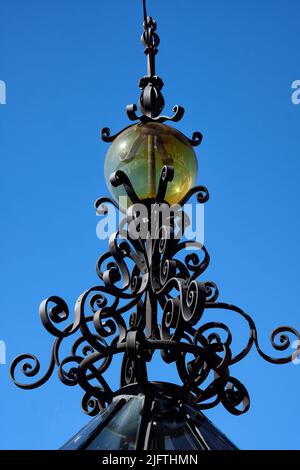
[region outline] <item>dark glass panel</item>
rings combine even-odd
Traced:
[[[175,406],[169,401],[161,399],[155,402],[154,412],[155,420],[153,420],[151,430],[150,437],[149,448],[153,450],[201,450],[203,449],[200,443],[192,429],[186,421],[186,417],[182,412],[178,406]]]
[[[95,431],[101,425],[108,415],[114,411],[116,403],[112,403],[106,408],[101,412],[84,427],[74,436],[65,444],[60,448],[63,450],[72,450],[79,449],[90,437]]]
[[[204,441],[207,445],[209,449],[214,450],[237,450],[237,447],[216,427],[200,412],[198,412],[191,407],[185,404],[186,413],[192,418],[193,423],[202,437]]]
[[[205,418],[199,428],[199,430],[204,440],[208,445],[211,450],[237,450],[237,447],[227,439],[227,437],[219,430],[208,420]]]
[[[144,403],[144,396],[139,395],[136,397],[130,398],[116,414],[112,418],[89,445],[85,448],[88,450],[135,450],[136,448]]]

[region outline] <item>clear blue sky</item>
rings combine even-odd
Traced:
[[[96,238],[96,222],[93,201],[107,191],[103,177],[103,164],[107,146],[99,140],[99,129],[108,125],[114,132],[128,124],[124,106],[136,101],[138,96],[137,81],[145,72],[145,58],[140,40],[142,17],[141,0],[113,0],[109,2],[94,0],[1,0],[0,77],[7,84],[7,104],[0,106],[1,190],[0,206],[2,227],[0,234],[1,265],[0,338],[6,342],[8,364],[16,354],[28,351],[39,354],[45,371],[52,340],[39,322],[38,307],[41,300],[52,294],[61,295],[72,306],[80,293],[97,282],[94,264],[107,245]],[[255,318],[264,350],[273,354],[268,340],[271,329],[283,323],[300,327],[299,300],[299,186],[300,107],[291,104],[291,83],[300,77],[299,48],[300,4],[298,0],[163,0],[148,0],[150,14],[157,19],[161,41],[157,70],[165,82],[166,112],[177,102],[186,108],[186,116],[177,127],[189,135],[199,129],[205,136],[199,151],[199,183],[207,185],[212,195],[205,212],[206,244],[212,258],[207,278],[218,282],[222,300],[241,306]],[[300,365],[275,366],[265,362],[254,352],[245,361],[233,369],[233,374],[247,386],[252,400],[250,412],[242,417],[231,416],[220,407],[206,414],[242,449],[300,449],[299,407]],[[89,419],[80,410],[81,391],[61,385],[56,376],[40,389],[29,391],[18,390],[8,379],[8,366],[0,365],[0,447],[4,449],[25,449],[58,448]],[[117,370],[112,370],[112,381],[117,386]],[[167,379],[174,379],[172,367]],[[247,333],[238,329],[237,336]]]

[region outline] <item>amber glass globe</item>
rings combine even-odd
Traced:
[[[127,174],[138,197],[142,200],[156,197],[161,171],[164,165],[170,165],[174,167],[174,180],[168,184],[165,200],[171,205],[179,202],[190,188],[195,184],[198,167],[196,155],[193,148],[186,137],[180,132],[174,128],[161,123],[150,122],[131,126],[125,130],[117,137],[108,150],[105,161],[105,176],[108,187],[114,198],[117,199],[121,196],[126,196],[126,192],[122,185],[116,188],[111,185],[109,178],[114,171],[121,170]],[[130,206],[131,201],[127,200]]]

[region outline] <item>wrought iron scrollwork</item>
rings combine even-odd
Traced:
[[[137,227],[134,205],[127,210],[121,229],[110,237],[108,251],[99,258],[96,269],[101,284],[87,290],[76,301],[73,319],[64,300],[56,296],[50,297],[40,305],[40,318],[45,328],[55,338],[47,371],[39,378],[41,362],[32,354],[22,354],[11,363],[11,376],[18,388],[31,389],[43,385],[57,367],[59,379],[67,386],[80,386],[83,390],[82,408],[85,413],[95,416],[112,398],[113,392],[105,376],[114,356],[123,354],[121,385],[148,381],[147,366],[155,351],[160,351],[162,362],[175,364],[185,392],[190,395],[198,409],[206,409],[221,404],[232,414],[238,415],[246,412],[250,405],[249,395],[244,385],[231,374],[232,366],[244,359],[254,346],[262,359],[275,364],[288,363],[300,354],[300,333],[288,326],[275,329],[271,336],[271,346],[278,352],[286,351],[291,345],[291,336],[298,341],[298,348],[282,357],[275,358],[264,352],[259,344],[256,326],[251,317],[238,307],[219,301],[219,289],[213,281],[202,279],[210,260],[207,250],[200,242],[185,239],[186,221],[181,229],[180,240],[176,234],[176,220],[171,216],[166,223],[159,225],[157,235],[154,239],[137,237],[132,233]],[[230,314],[240,317],[248,327],[249,333],[245,345],[236,352],[233,333],[224,322],[216,320],[216,311],[225,313],[225,320]],[[163,203],[168,183],[173,179],[173,168],[165,167],[162,172],[156,200],[151,202],[159,208]],[[190,197],[197,195],[198,203],[205,203],[209,197],[207,189],[202,185],[191,190],[181,202],[180,212],[176,216],[181,220],[187,220],[182,206]],[[121,171],[112,177],[115,184],[123,184],[130,198],[135,189]],[[73,339],[68,356],[61,358],[61,344],[67,342],[69,337]],[[100,213],[104,215],[109,198],[101,198],[95,203]],[[18,377],[21,372],[28,380],[25,384]],[[142,203],[135,194],[135,202]]]
[[[137,114],[138,108],[136,104],[130,104],[126,106],[126,112],[130,121],[143,123],[152,122],[163,123],[167,121],[179,122],[184,115],[184,108],[179,105],[173,106],[173,115],[169,116],[161,114],[164,108],[165,101],[161,91],[164,85],[163,81],[160,77],[156,75],[156,70],[155,59],[158,52],[158,47],[160,40],[157,31],[157,25],[155,20],[151,17],[147,15],[145,0],[143,0],[144,20],[143,24],[144,30],[141,39],[147,59],[147,74],[140,79],[139,84],[141,91],[139,102],[139,107],[141,114]],[[101,132],[101,137],[104,142],[112,143],[124,130],[131,126],[128,126],[121,131],[112,136],[109,127],[102,128]],[[200,132],[194,132],[191,139],[187,139],[192,146],[197,146],[201,144],[203,136]]]
[[[181,120],[184,114],[184,108],[176,104],[173,108],[173,116],[160,115],[165,105],[165,101],[162,93],[162,89],[164,85],[163,81],[156,73],[156,66],[155,61],[158,50],[160,39],[157,33],[157,26],[156,22],[152,17],[147,15],[146,4],[144,0],[144,13],[143,32],[141,38],[147,60],[147,75],[143,76],[139,81],[139,87],[141,91],[139,102],[139,107],[141,114],[137,114],[137,104],[131,104],[126,106],[127,117],[132,121],[140,121],[141,123],[150,122],[157,122],[162,123],[166,121],[170,121],[177,122]],[[121,133],[111,136],[110,129],[106,127],[102,129],[101,134],[102,139],[106,142],[112,142]],[[192,145],[199,145],[199,133],[195,133],[191,141]]]
[[[114,358],[122,354],[121,386],[148,381],[147,367],[155,352],[159,351],[163,363],[175,363],[182,385],[182,389],[199,409],[209,409],[221,403],[230,413],[237,415],[247,412],[250,405],[250,398],[244,385],[231,374],[231,368],[246,357],[253,347],[264,360],[274,364],[283,364],[293,361],[300,353],[300,333],[289,326],[276,328],[271,335],[271,345],[279,354],[291,348],[291,336],[297,341],[297,349],[280,357],[273,357],[263,351],[258,340],[258,333],[253,319],[239,307],[219,301],[219,290],[214,281],[202,279],[210,261],[208,251],[199,241],[186,239],[189,220],[183,206],[195,195],[199,204],[208,202],[209,194],[205,186],[193,187],[180,201],[176,211],[170,211],[170,215],[162,221],[156,217],[155,234],[149,235],[152,220],[163,207],[169,207],[165,199],[167,187],[173,178],[174,168],[165,165],[161,174],[156,197],[147,201],[141,201],[127,175],[120,170],[111,175],[110,181],[113,186],[123,186],[132,204],[126,211],[117,202],[107,197],[101,197],[94,204],[99,215],[105,215],[108,210],[107,204],[112,204],[125,215],[118,231],[111,235],[107,252],[99,257],[95,269],[101,283],[85,291],[76,301],[73,318],[70,320],[70,310],[64,299],[53,295],[41,303],[39,313],[43,326],[54,338],[48,369],[42,374],[39,358],[31,354],[22,354],[13,360],[10,369],[12,379],[19,388],[31,389],[41,386],[51,377],[56,368],[61,382],[68,386],[79,386],[83,389],[82,408],[86,414],[95,415],[111,401],[114,393],[107,379],[107,372]],[[137,105],[127,105],[127,113],[131,121],[150,122],[179,121],[185,112],[181,106],[175,106],[171,117],[161,115],[164,105],[162,93],[163,81],[156,75],[155,62],[159,41],[154,20],[147,16],[144,0],[144,29],[142,40],[148,60],[148,74],[141,79],[140,116],[136,114]],[[221,312],[227,321],[231,314],[240,318],[248,327],[248,337],[244,345],[237,351],[229,325],[218,319]],[[123,131],[111,136],[110,128],[103,128],[101,134],[104,142],[113,142]],[[138,216],[140,204],[145,204],[149,214],[142,224]],[[195,147],[202,142],[202,134],[196,131],[188,142]],[[62,354],[70,340],[68,355]]]

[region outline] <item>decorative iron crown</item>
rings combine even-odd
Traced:
[[[112,400],[113,392],[105,377],[113,358],[122,353],[121,386],[137,382],[147,383],[147,366],[158,349],[165,364],[175,363],[182,386],[182,390],[200,410],[210,408],[221,403],[231,413],[238,415],[247,412],[250,404],[248,392],[242,383],[231,375],[230,368],[243,359],[254,346],[262,358],[274,364],[282,364],[290,362],[300,354],[300,333],[287,325],[275,329],[271,335],[271,345],[277,351],[286,351],[291,345],[289,334],[294,335],[298,342],[298,347],[289,355],[279,358],[274,358],[263,352],[259,344],[257,330],[252,318],[237,306],[218,301],[219,293],[216,283],[202,278],[211,258],[206,249],[200,242],[186,240],[184,232],[190,221],[182,206],[195,194],[200,205],[208,201],[209,195],[206,186],[198,186],[190,190],[179,203],[179,210],[163,224],[157,223],[157,236],[153,239],[133,236],[139,224],[135,204],[146,204],[152,210],[148,223],[166,203],[165,196],[168,184],[173,180],[174,169],[170,166],[165,166],[162,171],[156,196],[152,201],[140,201],[130,180],[121,170],[111,175],[111,183],[115,186],[123,185],[133,204],[127,211],[107,196],[98,199],[95,204],[98,214],[107,214],[109,202],[125,215],[120,230],[110,236],[108,251],[99,258],[96,268],[101,284],[86,290],[75,303],[74,318],[70,323],[68,306],[62,298],[53,295],[40,304],[40,318],[47,331],[55,338],[48,369],[39,379],[32,383],[21,383],[17,377],[17,369],[21,366],[21,372],[29,379],[36,378],[40,370],[40,363],[36,356],[29,354],[21,354],[11,363],[11,378],[17,386],[24,389],[31,389],[43,385],[57,367],[59,379],[67,386],[79,385],[83,390],[82,409],[90,415],[95,415]],[[178,121],[183,117],[184,109],[175,105],[173,117],[160,116],[165,102],[161,92],[163,82],[155,73],[155,58],[159,41],[154,20],[148,16],[144,7],[144,32],[142,38],[148,60],[148,75],[139,81],[142,91],[140,99],[141,116],[136,115],[136,105],[127,106],[127,112],[130,119],[142,123],[150,122]],[[234,354],[232,346],[234,337],[226,324],[215,320],[215,310],[221,310],[226,314],[237,315],[245,321],[249,329],[248,339],[244,347]],[[62,359],[60,355],[61,345],[72,338],[70,354]],[[121,133],[111,136],[108,127],[101,130],[104,142],[111,142]],[[190,141],[191,145],[200,145],[203,135],[196,131]]]

